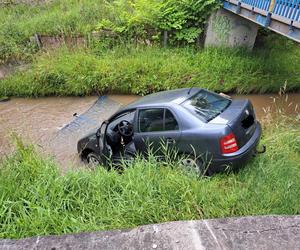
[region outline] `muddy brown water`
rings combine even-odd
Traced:
[[[102,122],[115,112],[122,106],[134,101],[141,97],[130,95],[112,95],[100,98],[96,96],[88,97],[55,97],[32,99],[18,98],[14,98],[7,102],[0,102],[0,157],[11,153],[13,149],[11,134],[13,131],[27,142],[35,144],[40,151],[50,155],[58,162],[64,172],[75,167],[82,166],[76,152],[76,143],[80,137],[98,128]],[[299,114],[300,106],[300,93],[289,94],[282,97],[275,95],[232,95],[233,99],[240,99],[247,98],[251,100],[255,108],[258,119],[262,119],[267,113],[272,113],[277,108],[284,110],[290,115]],[[76,112],[77,116],[73,116]]]

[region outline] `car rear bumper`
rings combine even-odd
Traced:
[[[223,155],[223,158],[219,159],[213,159],[209,168],[213,172],[219,172],[224,171],[229,168],[232,169],[238,168],[246,164],[249,159],[255,155],[257,145],[258,145],[261,135],[262,131],[261,126],[259,122],[256,122],[256,128],[254,134],[246,144],[236,152],[231,154]]]

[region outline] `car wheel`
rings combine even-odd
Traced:
[[[99,156],[92,152],[93,153],[90,153],[88,154],[86,159],[87,159],[88,166],[92,169],[93,169],[97,166],[101,164],[101,161]]]
[[[211,175],[210,170],[205,168],[205,165],[201,159],[193,157],[193,156],[184,155],[180,160],[180,164],[186,169],[191,172],[196,174],[198,176],[207,175]]]

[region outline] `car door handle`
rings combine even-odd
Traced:
[[[175,144],[176,142],[177,141],[173,138],[166,138],[167,145],[168,144]]]

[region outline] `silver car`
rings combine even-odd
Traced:
[[[160,92],[146,96],[124,107],[104,122],[96,132],[81,139],[78,143],[78,152],[82,159],[91,164],[100,164],[105,165],[109,162],[118,162],[121,158],[129,159],[138,154],[146,156],[150,149],[155,154],[160,155],[162,151],[162,145],[167,145],[169,149],[176,151],[181,158],[184,165],[196,167],[200,172],[212,173],[223,171],[229,167],[234,168],[244,165],[254,154],[261,135],[261,125],[256,119],[253,107],[249,100],[234,100],[207,90],[198,88],[186,88]]]

